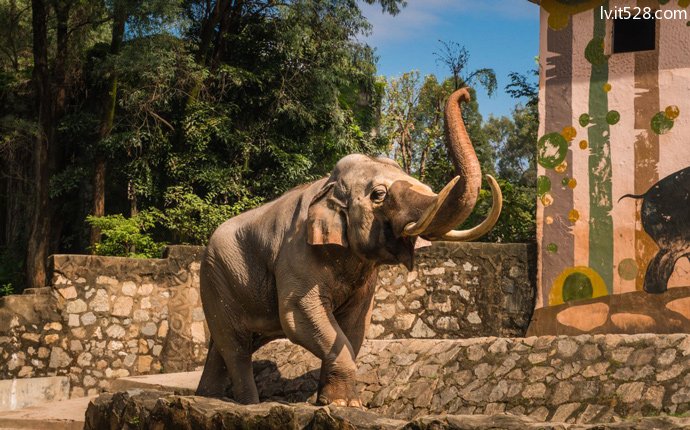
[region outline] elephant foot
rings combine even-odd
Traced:
[[[330,400],[320,395],[316,403],[319,405],[330,405],[346,407],[354,407],[360,409],[365,409],[362,404],[361,400],[357,398],[353,399],[347,399],[343,398],[339,399],[334,399]]]
[[[316,404],[321,405],[331,405],[349,407],[353,407],[363,409],[363,406],[361,401],[353,388],[340,386],[340,387],[332,385],[327,385],[319,391]]]

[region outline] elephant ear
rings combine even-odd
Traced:
[[[322,245],[333,244],[348,247],[347,233],[346,228],[346,220],[344,211],[345,205],[338,199],[334,195],[335,181],[325,185],[313,199],[309,205],[307,223],[308,243],[312,245]]]

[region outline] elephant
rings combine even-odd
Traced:
[[[676,263],[679,259],[690,256],[690,167],[687,167],[665,177],[649,188],[647,192],[639,195],[629,194],[622,196],[619,200],[626,198],[643,199],[640,217],[645,231],[656,243],[660,249],[648,265],[645,275],[643,289],[648,293],[658,294],[666,291],[668,281],[672,274]]]
[[[260,402],[252,370],[252,353],[271,340],[284,337],[314,354],[322,361],[316,403],[362,407],[355,389],[356,358],[365,337],[371,314],[378,267],[387,264],[401,264],[412,270],[415,249],[437,240],[464,241],[479,238],[494,226],[501,212],[502,193],[495,179],[486,175],[492,191],[492,209],[481,223],[467,230],[452,230],[469,216],[476,202],[482,179],[479,163],[461,116],[461,101],[470,101],[469,91],[465,88],[454,92],[446,103],[446,143],[457,174],[437,195],[426,185],[404,172],[395,161],[353,153],[339,160],[328,177],[294,188],[275,200],[227,220],[213,232],[203,255],[200,272],[200,294],[210,334],[210,344],[206,362],[196,394],[201,396],[224,397],[230,386],[234,401],[247,404]]]

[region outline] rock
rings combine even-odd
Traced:
[[[141,329],[141,333],[146,336],[153,336],[157,333],[158,329],[158,328],[155,323],[151,322],[146,322]]]
[[[160,323],[158,330],[157,336],[161,338],[165,338],[167,336],[168,330],[169,325],[167,320],[165,320]]]
[[[97,321],[97,319],[93,312],[89,312],[84,314],[81,316],[81,323],[85,326],[87,326],[93,324]]]
[[[74,352],[78,352],[83,351],[83,347],[82,343],[78,340],[71,340],[70,343],[70,351]]]
[[[77,292],[75,287],[73,286],[68,286],[70,287],[58,289],[59,294],[65,299],[67,300],[71,300],[76,298],[77,296]],[[53,284],[56,285],[60,285],[58,284]]]
[[[82,367],[86,367],[90,366],[92,362],[93,356],[90,352],[82,352],[77,358],[77,364]]]
[[[49,334],[44,337],[44,343],[48,345],[52,344],[58,341],[60,337],[58,334]]]
[[[481,345],[472,345],[467,348],[467,358],[471,361],[478,361],[482,359],[485,355],[485,352]]]
[[[467,319],[471,324],[481,324],[482,322],[481,318],[479,316],[478,312],[474,311],[468,314]]]
[[[52,368],[63,368],[68,366],[72,362],[72,358],[60,347],[53,347],[50,354],[49,367]]]
[[[21,378],[31,377],[33,373],[33,367],[29,366],[22,366],[20,370],[17,375],[20,379]]]
[[[661,366],[667,366],[673,363],[676,357],[676,350],[673,348],[669,348],[665,350],[657,357],[657,364]]]
[[[143,356],[139,356],[137,364],[137,370],[140,374],[149,372],[151,369],[151,364],[153,360],[154,359],[150,356],[142,355]]]
[[[114,316],[119,316],[124,317],[129,316],[132,310],[133,304],[133,299],[130,297],[118,297],[113,304],[113,308],[111,314]]]
[[[99,276],[95,279],[97,284],[110,285],[116,285],[118,284],[118,280],[112,277],[106,276]]]
[[[542,383],[536,383],[527,386],[522,392],[522,396],[527,399],[535,399],[544,398],[546,391],[546,386]]]
[[[564,422],[580,407],[580,403],[570,403],[559,406],[559,407],[551,418],[551,421],[556,422]]]
[[[431,338],[435,336],[435,332],[423,322],[421,318],[416,320],[417,321],[409,334],[414,338]]]
[[[106,313],[110,311],[110,303],[107,291],[103,289],[98,289],[95,294],[94,298],[90,301],[89,306],[92,311],[97,312],[104,312]]]
[[[631,403],[639,401],[641,399],[645,384],[642,382],[634,382],[630,383],[626,383],[621,385],[617,388],[616,393],[620,399],[624,403]]]
[[[558,341],[557,346],[557,350],[559,355],[566,358],[571,357],[578,351],[578,347],[577,342],[571,339],[563,339]]]
[[[126,333],[125,329],[122,326],[114,324],[109,326],[106,330],[106,335],[111,338],[116,339],[120,339],[124,337]]]
[[[121,290],[122,294],[126,296],[133,296],[136,294],[137,288],[136,284],[134,282],[130,281],[126,281],[122,283]]]
[[[137,294],[141,296],[147,296],[151,295],[154,289],[154,284],[148,283],[143,283],[138,289]]]
[[[428,270],[427,269],[423,270],[424,275],[427,276],[437,276],[445,274],[445,268],[443,267],[435,267],[435,268]]]
[[[71,300],[67,302],[65,309],[67,313],[74,314],[78,314],[86,311],[87,309],[87,305],[83,300],[79,299],[75,300]]]
[[[149,321],[150,317],[150,315],[149,311],[139,309],[134,311],[133,320],[133,321],[138,322],[142,322]]]
[[[63,327],[61,323],[57,322],[51,322],[44,325],[43,330],[46,331],[50,330],[61,331]]]
[[[400,314],[395,317],[394,323],[394,327],[398,330],[409,330],[412,326],[416,318],[414,314]]]
[[[387,320],[391,318],[395,315],[396,310],[394,304],[382,304],[374,309],[372,313],[372,321],[378,322],[382,322]]]
[[[41,334],[37,333],[32,333],[28,332],[21,335],[21,338],[28,341],[32,343],[39,343]]]
[[[459,330],[459,323],[456,317],[443,316],[438,319],[435,324],[436,328],[443,330]]]
[[[200,322],[193,322],[191,325],[191,333],[193,341],[197,343],[205,343],[206,339],[205,328],[204,323]]]

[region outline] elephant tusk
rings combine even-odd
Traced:
[[[473,228],[465,230],[452,230],[443,235],[437,240],[456,241],[470,241],[479,238],[491,230],[496,223],[500,215],[502,208],[502,193],[496,179],[490,175],[486,175],[489,184],[491,188],[492,196],[492,206],[489,214],[483,222]]]
[[[430,225],[438,211],[446,199],[457,182],[459,181],[460,177],[456,176],[443,188],[434,201],[434,203],[423,212],[418,221],[409,223],[405,227],[403,231],[403,236],[417,236],[424,232],[425,229]]]

